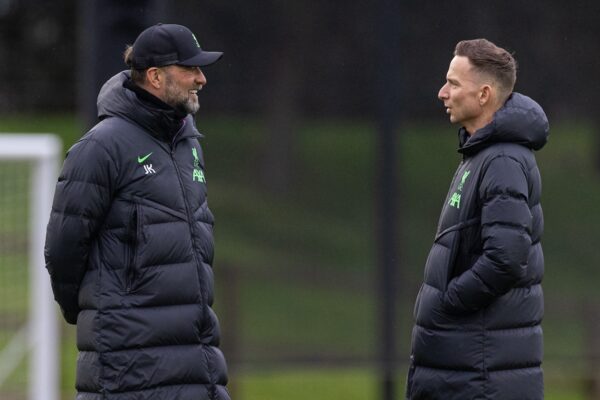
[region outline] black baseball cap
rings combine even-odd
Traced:
[[[174,24],[163,24],[159,23],[148,28],[139,34],[133,45],[131,66],[135,69],[141,70],[153,67],[160,67],[174,64],[186,66],[206,66],[212,64],[220,59],[224,53],[220,52],[211,52],[202,50],[198,41],[193,33],[185,26]]]

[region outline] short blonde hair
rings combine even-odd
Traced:
[[[497,82],[502,100],[506,100],[514,88],[516,81],[517,63],[513,56],[506,50],[485,39],[461,40],[455,47],[454,55],[467,57],[476,70],[489,76]]]

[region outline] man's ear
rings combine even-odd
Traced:
[[[146,80],[153,88],[158,89],[162,86],[163,82],[163,77],[161,72],[159,68],[153,67],[146,69]]]
[[[484,84],[481,88],[479,94],[479,103],[482,107],[489,103],[493,100],[494,95],[494,91],[491,85],[487,84]]]

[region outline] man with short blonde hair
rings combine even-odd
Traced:
[[[485,39],[476,39],[474,40],[465,40],[458,43],[455,48],[454,55],[468,58],[475,71],[482,75],[486,76],[490,81],[497,85],[499,102],[503,104],[513,90],[516,82],[517,66],[516,60],[509,52],[504,49],[499,47]]]
[[[540,204],[541,181],[534,154],[546,144],[549,130],[548,121],[541,107],[530,98],[513,91],[516,78],[516,63],[509,52],[482,38],[458,43],[443,85],[438,94],[452,123],[459,124],[459,152],[462,157],[443,205],[434,242],[426,262],[424,280],[419,292],[414,310],[415,323],[412,336],[411,362],[407,383],[408,400],[543,400],[542,339],[543,296],[541,285],[544,267],[541,243],[543,216]]]

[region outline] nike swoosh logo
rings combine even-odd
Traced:
[[[144,162],[149,156],[153,154],[152,152],[148,154],[147,155],[142,157],[138,156],[138,160],[137,158],[138,163],[140,163],[140,164]]]

